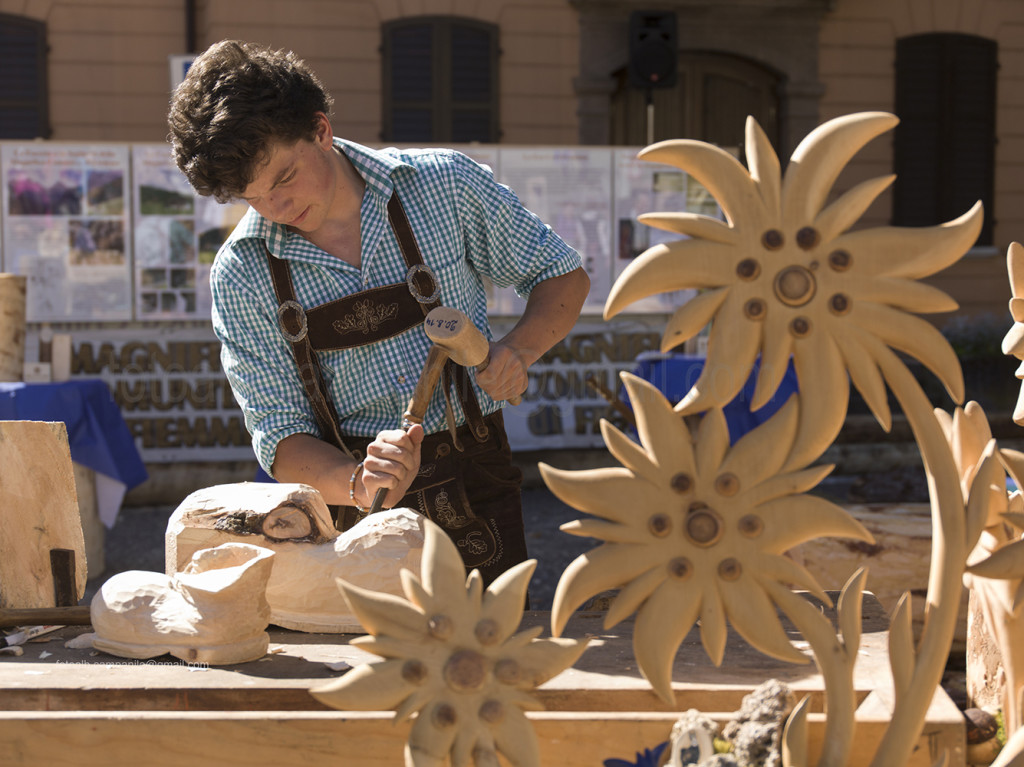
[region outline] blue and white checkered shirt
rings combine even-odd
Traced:
[[[308,309],[362,290],[405,281],[406,267],[385,210],[393,190],[397,190],[425,261],[441,284],[441,303],[461,310],[491,339],[482,274],[501,287],[513,286],[523,298],[542,280],[566,274],[581,266],[579,255],[522,205],[511,190],[495,181],[490,171],[459,152],[444,149],[374,150],[335,138],[335,143],[367,182],[361,208],[361,268],[357,268],[319,249],[307,240],[249,210],[218,253],[211,273],[213,329],[222,343],[222,365],[244,415],[259,462],[269,473],[279,441],[296,432],[322,437],[300,380],[289,343],[279,333],[276,298],[261,239],[273,255],[288,260],[297,301]],[[430,344],[420,325],[392,338],[368,346],[319,353],[326,385],[346,435],[374,436],[383,429],[397,428],[415,387]],[[423,424],[427,434],[445,428],[444,396],[438,387]],[[484,414],[500,408],[473,381]],[[452,398],[458,423],[465,421],[456,398]]]

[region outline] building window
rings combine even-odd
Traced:
[[[50,133],[47,103],[46,28],[43,22],[6,14],[0,14],[0,139],[19,139],[48,138]]]
[[[893,196],[893,223],[904,226],[933,226],[962,215],[979,199],[985,205],[985,217],[978,245],[993,244],[993,212],[997,47],[994,41],[964,34],[942,33],[907,37],[897,41],[895,111],[901,122],[894,131],[894,169],[897,176]]]
[[[418,17],[385,24],[383,30],[383,140],[398,142],[495,142],[499,139],[498,116],[498,32],[496,26],[472,20],[450,17]]]
[[[765,131],[773,146],[778,147],[779,133],[779,76],[760,64],[731,54],[687,51],[680,53],[677,66],[677,80],[675,86],[651,89],[653,121],[653,141],[688,137],[736,150],[742,147],[746,117],[752,114]],[[647,126],[646,90],[630,86],[627,67],[614,74],[617,85],[611,104],[611,144],[645,146],[648,137]]]

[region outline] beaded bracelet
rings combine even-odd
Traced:
[[[350,478],[349,485],[350,497],[351,505],[355,507],[360,513],[365,513],[366,509],[359,505],[356,499],[355,494],[357,478],[363,469],[363,463],[361,460],[354,469]]]

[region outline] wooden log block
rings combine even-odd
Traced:
[[[55,603],[50,554],[51,549],[69,549],[75,552],[76,598],[82,599],[86,583],[87,565],[83,535],[79,514],[73,468],[65,424],[61,422],[0,421],[0,607],[25,608],[54,607]]]
[[[24,275],[0,274],[0,382],[17,382],[22,380],[23,374],[25,351],[26,299],[27,279]]]
[[[87,575],[89,579],[100,576],[105,571],[105,528],[99,517],[95,471],[75,462],[73,466],[78,505],[82,527],[87,563]]]

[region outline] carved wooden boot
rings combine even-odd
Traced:
[[[127,571],[114,576],[103,584],[91,602],[91,618],[95,633],[92,637],[93,648],[118,656],[132,658],[151,658],[168,653],[185,661],[218,665],[239,663],[257,659],[266,653],[269,641],[266,631],[270,612],[265,595],[274,555],[274,551],[243,543],[228,543],[216,547],[196,551],[186,569],[172,576],[144,571]]]

